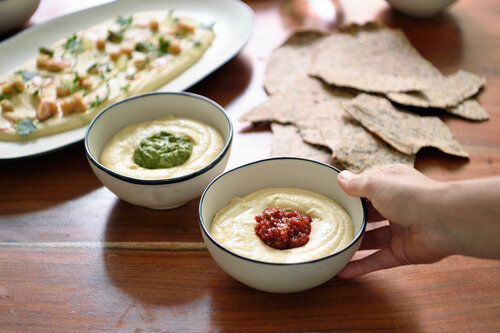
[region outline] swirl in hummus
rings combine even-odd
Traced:
[[[308,261],[320,258],[338,251],[348,245],[354,239],[354,227],[350,216],[339,204],[323,195],[306,190],[294,188],[268,188],[253,192],[241,198],[237,197],[231,200],[229,205],[217,212],[212,223],[210,230],[212,237],[224,247],[242,256],[260,261],[282,263],[291,263]],[[312,218],[310,239],[304,246],[283,250],[278,250],[267,245],[256,236],[254,229],[256,223],[255,216],[261,214],[264,208],[279,207],[285,210],[295,210]]]
[[[209,125],[193,119],[185,118],[178,118],[171,115],[167,117],[151,121],[147,121],[127,126],[114,135],[105,146],[100,155],[100,162],[108,168],[120,174],[135,178],[146,179],[159,179],[176,177],[188,174],[200,169],[207,165],[216,158],[223,148],[224,144],[222,136],[216,129]],[[162,131],[178,135],[186,135],[190,140],[192,144],[192,152],[188,159],[183,163],[177,166],[166,168],[150,169],[144,168],[135,163],[133,158],[134,152],[144,138],[150,137]]]

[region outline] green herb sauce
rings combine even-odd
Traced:
[[[139,145],[134,152],[133,159],[135,163],[144,168],[151,169],[169,168],[183,164],[191,155],[193,146],[188,136],[186,135],[178,135],[163,131],[150,137],[142,139]]]

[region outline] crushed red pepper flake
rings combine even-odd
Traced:
[[[287,249],[299,247],[304,245],[308,242],[311,229],[311,225],[312,219],[306,215],[302,215],[297,211],[286,211],[278,207],[274,208],[266,208],[261,215],[254,216],[257,223],[255,227],[255,233],[264,243],[276,249]]]

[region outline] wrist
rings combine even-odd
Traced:
[[[421,194],[419,198],[420,202],[415,206],[421,207],[419,219],[423,228],[425,228],[429,243],[428,245],[432,247],[436,253],[439,253],[443,258],[449,255],[456,253],[456,240],[452,232],[450,232],[450,214],[453,204],[452,200],[453,184],[444,182],[432,181]]]

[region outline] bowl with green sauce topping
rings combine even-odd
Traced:
[[[157,209],[168,209],[177,207],[199,197],[210,181],[223,172],[227,164],[233,136],[233,127],[223,108],[209,99],[199,95],[183,92],[154,92],[135,96],[116,103],[103,110],[90,124],[85,135],[85,147],[88,160],[93,171],[101,182],[111,191],[124,201],[137,205]]]

